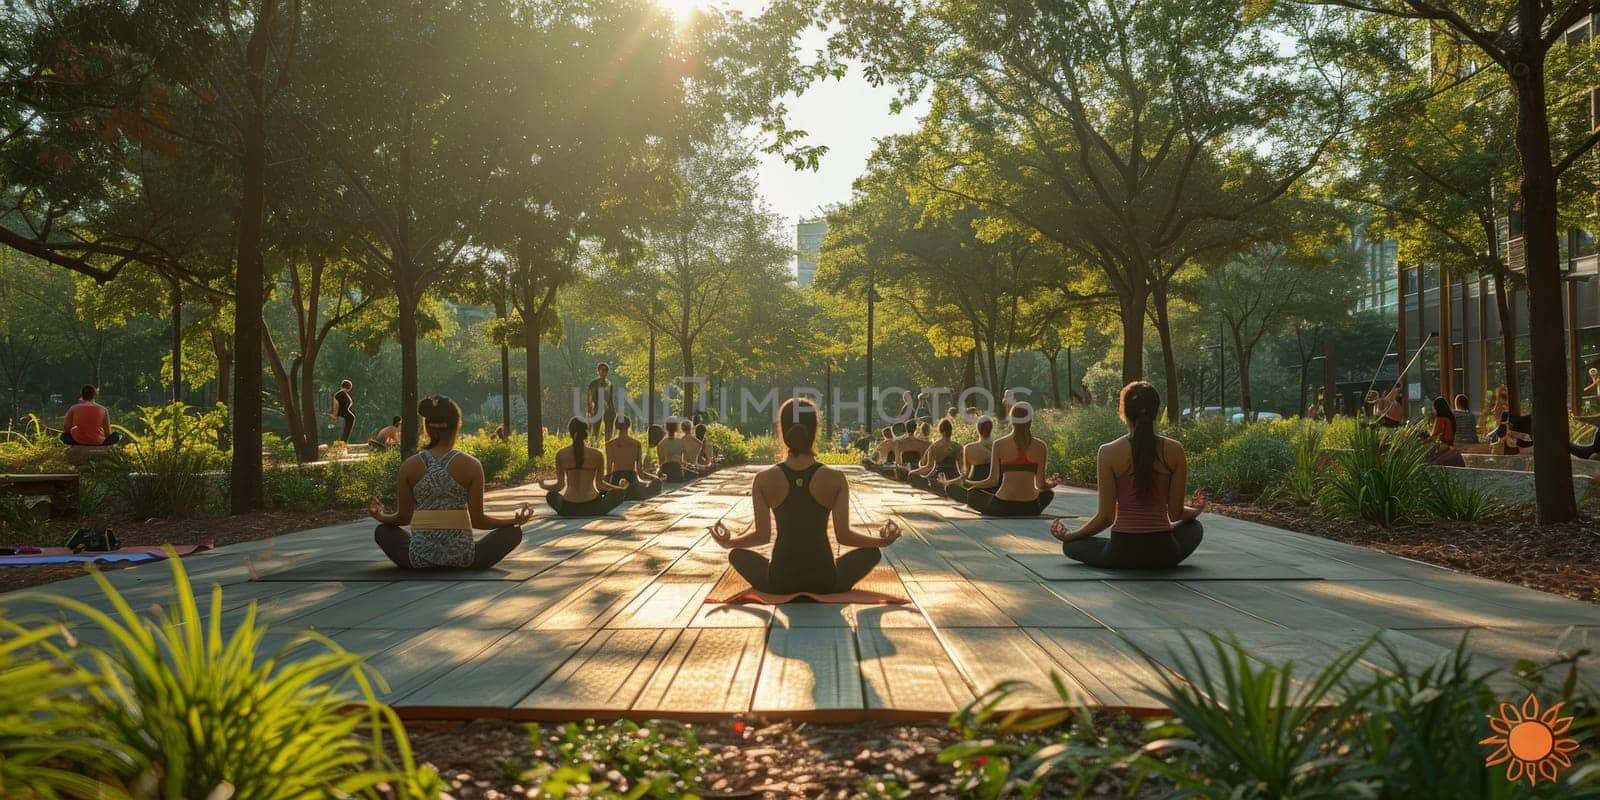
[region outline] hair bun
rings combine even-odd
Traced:
[[[438,406],[435,397],[426,397],[421,400],[418,407],[418,412],[420,416],[427,417],[433,414]]]

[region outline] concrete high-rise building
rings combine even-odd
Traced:
[[[801,219],[796,227],[797,240],[796,281],[799,286],[811,285],[820,255],[820,247],[828,229],[825,218]]]

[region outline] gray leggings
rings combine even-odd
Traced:
[[[1062,550],[1068,558],[1099,568],[1149,570],[1173,568],[1194,552],[1203,540],[1203,528],[1199,521],[1191,519],[1175,523],[1171,532],[1134,534],[1113,532],[1105,537],[1097,536],[1065,543]]]
[[[521,543],[523,535],[520,527],[505,527],[493,531],[475,542],[473,563],[466,569],[483,570],[494,566]],[[391,525],[379,525],[375,532],[375,541],[389,559],[401,568],[412,568],[409,558],[409,548],[410,532],[404,528]]]

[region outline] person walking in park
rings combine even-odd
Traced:
[[[1099,448],[1096,465],[1098,502],[1096,514],[1076,530],[1069,530],[1061,518],[1051,522],[1050,534],[1062,543],[1065,556],[1091,566],[1114,569],[1162,569],[1175,567],[1195,551],[1204,537],[1198,517],[1206,507],[1203,494],[1197,493],[1195,506],[1186,505],[1187,460],[1181,443],[1155,433],[1155,423],[1162,407],[1158,391],[1148,382],[1138,381],[1127,384],[1120,397],[1120,415],[1129,433]],[[1109,528],[1109,537],[1096,536]]]
[[[614,484],[604,479],[606,460],[601,451],[586,444],[590,426],[581,419],[573,416],[569,421],[568,429],[572,444],[558,451],[555,458],[557,475],[556,479],[540,481],[540,486],[547,490],[547,504],[560,515],[566,517],[587,517],[605,515],[627,498],[628,483]]]
[[[596,366],[597,377],[589,382],[586,393],[586,406],[585,415],[586,419],[599,420],[604,438],[609,441],[614,431],[617,412],[609,365],[602,361]]]
[[[858,533],[850,527],[849,486],[844,474],[817,461],[814,447],[819,425],[818,407],[809,398],[790,398],[780,406],[777,424],[781,433],[780,462],[758,473],[752,481],[753,532],[736,537],[720,520],[709,529],[712,539],[729,551],[729,564],[756,590],[778,594],[809,592],[822,594],[848,591],[881,561],[880,549],[894,544],[902,534],[896,522],[886,521],[875,537]],[[774,543],[770,559],[751,548]],[[854,549],[834,558],[834,544]],[[834,542],[829,541],[827,526],[831,516]],[[776,542],[772,530],[776,521]]]
[[[60,441],[69,446],[113,446],[123,441],[121,433],[111,431],[109,419],[109,410],[96,401],[98,390],[94,385],[86,384],[81,387],[79,401],[69,408],[65,414]]]
[[[398,472],[395,511],[388,511],[376,496],[369,499],[368,512],[379,523],[374,541],[391,561],[401,568],[489,569],[522,543],[521,525],[533,517],[532,509],[524,504],[510,517],[490,516],[483,510],[485,479],[481,463],[454,448],[461,425],[461,408],[448,397],[436,395],[422,400],[418,408],[428,439],[424,448],[401,464]],[[492,530],[489,534],[474,543],[473,529]]]
[[[1044,470],[1047,454],[1045,442],[1031,436],[1032,406],[1023,400],[1012,403],[1008,414],[1012,427],[1011,433],[995,442],[992,447],[989,474],[980,481],[961,480],[961,484],[967,491],[969,506],[983,514],[994,516],[1034,516],[1042,513],[1053,500],[1053,488],[1059,483],[1055,476],[1046,477]]]
[[[352,396],[353,384],[350,380],[345,379],[340,382],[338,390],[332,395],[330,418],[337,420],[343,420],[343,429],[338,441],[348,442],[356,420],[353,410],[354,401]]]

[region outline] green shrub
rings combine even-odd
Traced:
[[[325,465],[288,464],[269,468],[263,474],[263,499],[268,509],[307,512],[329,509],[334,505],[335,488],[328,479],[328,471]]]
[[[72,798],[127,797],[128,791],[116,776],[128,763],[120,750],[107,740],[108,732],[100,720],[82,701],[82,692],[97,687],[100,681],[91,671],[73,663],[51,640],[59,631],[59,624],[48,623],[27,627],[0,616],[0,684],[6,688],[0,692],[0,792],[23,798]]]
[[[29,502],[29,498],[18,495],[6,493],[0,495],[0,543],[15,545],[37,545],[55,538],[50,528],[47,514],[41,507]]]
[[[751,459],[751,450],[742,434],[735,429],[719,424],[707,425],[707,439],[714,449],[722,458],[725,464],[734,465],[748,463]]]
[[[1295,448],[1290,442],[1275,435],[1265,427],[1247,426],[1222,443],[1212,452],[1191,458],[1190,485],[1204,488],[1224,500],[1256,500],[1295,465]]]
[[[1316,499],[1322,479],[1321,461],[1323,445],[1324,429],[1321,425],[1313,423],[1302,426],[1293,439],[1293,463],[1288,472],[1284,474],[1273,489],[1274,493],[1301,506],[1311,505]]]
[[[1058,676],[1052,675],[1052,685],[1065,710],[1033,712],[1000,709],[1021,684],[1013,682],[1003,683],[989,690],[952,716],[950,725],[963,740],[942,750],[936,760],[955,769],[950,784],[961,796],[989,800],[1005,797],[1052,798],[1102,796],[1110,792],[1104,781],[1136,750],[1113,730],[1099,731],[1090,712],[1068,690]]]
[[[1459,482],[1442,470],[1429,470],[1425,488],[1419,500],[1420,510],[1433,518],[1446,521],[1477,522],[1499,513],[1505,509],[1505,505],[1493,494]]]
[[[1183,420],[1171,425],[1166,434],[1183,444],[1187,456],[1191,459],[1208,454],[1218,449],[1228,440],[1238,435],[1245,426],[1231,421],[1228,417],[1214,414]]]
[[[166,616],[154,622],[139,615],[98,572],[94,577],[112,604],[110,614],[75,599],[44,594],[31,598],[53,605],[99,629],[107,642],[52,661],[94,679],[77,681],[84,705],[104,729],[109,751],[119,756],[118,774],[138,797],[183,798],[234,797],[267,799],[336,796],[438,797],[440,782],[431,769],[415,767],[403,725],[393,711],[375,700],[375,679],[359,658],[314,631],[303,631],[272,653],[263,648],[267,630],[256,622],[254,602],[249,605],[230,633],[224,634],[223,588],[213,586],[209,615],[201,612],[180,559],[173,556],[174,602]]]
[[[1033,432],[1048,444],[1047,473],[1060,473],[1070,481],[1081,484],[1092,484],[1094,480],[1093,460],[1100,446],[1126,434],[1127,430],[1114,408],[1099,406],[1094,408],[1063,411],[1048,410],[1037,412]],[[997,426],[996,435],[1003,435],[1004,429]]]
[[[1390,526],[1416,515],[1431,481],[1428,471],[1431,446],[1420,441],[1411,429],[1401,429],[1388,433],[1370,425],[1361,425],[1350,436],[1350,449],[1335,452],[1318,495],[1318,505],[1332,514]]]
[[[461,436],[456,443],[456,448],[475,458],[482,464],[486,480],[490,482],[501,482],[519,479],[526,474],[527,455],[526,450],[526,438],[495,440],[486,435]]]
[[[0,433],[0,473],[53,473],[70,472],[73,468],[65,459],[67,449],[37,415],[29,415],[23,428],[8,427]]]
[[[751,436],[746,441],[746,446],[749,462],[759,464],[775,464],[778,444],[776,437],[771,435]]]

